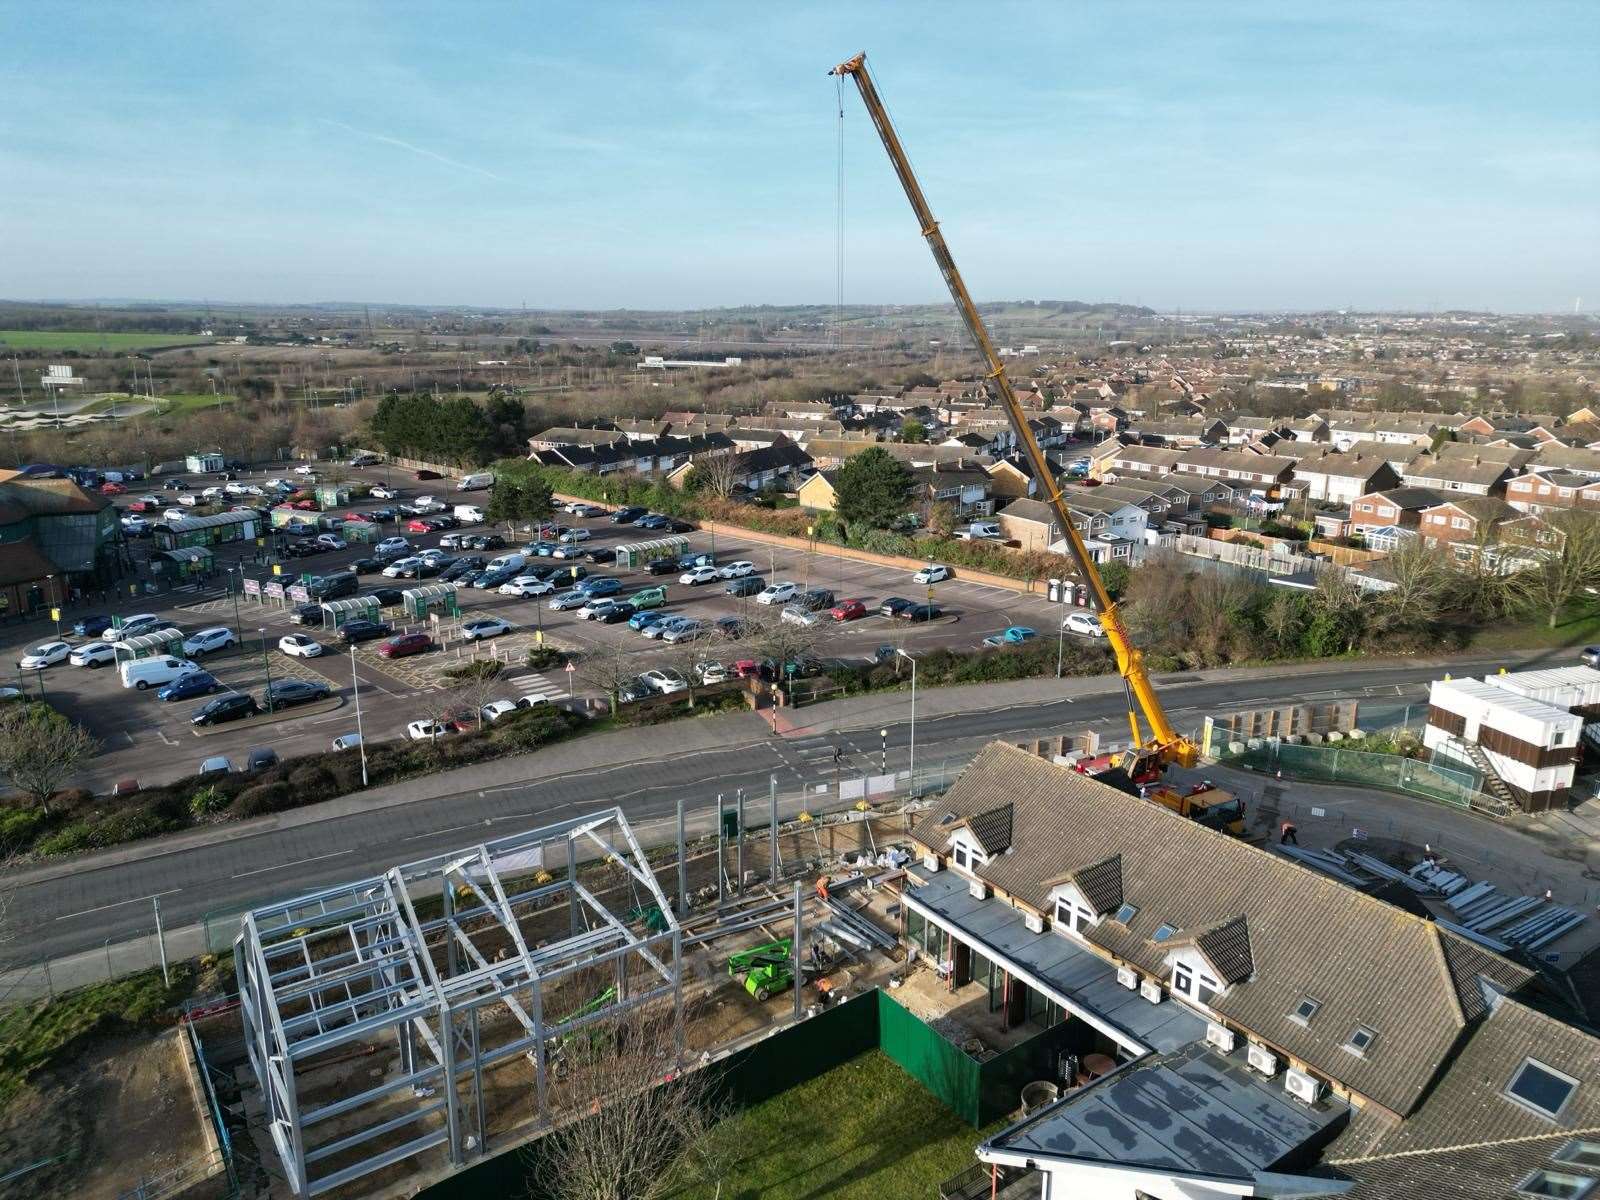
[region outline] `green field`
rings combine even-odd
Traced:
[[[720,1123],[713,1134],[731,1159],[720,1194],[747,1200],[800,1200],[826,1196],[831,1200],[887,1200],[891,1198],[935,1196],[937,1184],[977,1162],[972,1151],[988,1132],[973,1130],[884,1054],[875,1049]],[[671,1192],[672,1200],[712,1200],[719,1192],[714,1182]]]
[[[63,332],[56,331],[0,330],[0,345],[19,350],[133,351],[183,345],[210,344],[211,339],[193,335],[85,331]]]

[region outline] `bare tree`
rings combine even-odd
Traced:
[[[732,449],[703,455],[695,459],[691,475],[692,485],[696,491],[720,499],[729,499],[737,488],[740,476],[737,454]]]
[[[1419,538],[1405,540],[1385,561],[1393,587],[1381,593],[1368,609],[1377,627],[1416,628],[1436,620],[1450,602],[1455,588],[1455,569],[1443,550],[1426,544]]]
[[[1465,555],[1457,554],[1454,565],[1456,602],[1477,618],[1484,619],[1503,615],[1516,605],[1516,597],[1510,584],[1510,573],[1507,562],[1498,552],[1498,528],[1493,522],[1479,521],[1470,549]]]
[[[578,661],[575,673],[583,686],[606,695],[612,716],[616,714],[620,695],[635,679],[639,672],[639,664],[619,646],[602,648]]]
[[[1502,553],[1508,557],[1513,556],[1524,564],[1509,575],[1507,584],[1516,607],[1545,618],[1548,628],[1555,628],[1563,610],[1587,589],[1600,587],[1600,517],[1586,512],[1568,512],[1548,517],[1525,546],[1504,549]]]
[[[13,702],[0,711],[0,773],[48,814],[50,799],[78,770],[84,762],[99,752],[101,743],[80,726],[73,723],[60,713],[43,705]]]
[[[746,621],[745,637],[759,656],[772,660],[776,677],[786,683],[790,676],[787,668],[790,663],[799,664],[817,655],[833,631],[833,623],[826,612],[815,614],[819,619],[809,624],[784,619],[781,611],[773,608],[754,609]]]
[[[730,1139],[717,1136],[716,1126],[731,1110],[720,1090],[716,1073],[708,1068],[684,1070],[676,1049],[682,1029],[670,1005],[654,1004],[626,1012],[564,1038],[559,1047],[557,1101],[574,1119],[559,1123],[542,1141],[533,1164],[530,1195],[556,1200],[652,1200],[690,1185],[715,1184],[717,1194],[733,1162]]]

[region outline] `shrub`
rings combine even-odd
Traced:
[[[35,807],[17,807],[0,811],[0,854],[30,845],[50,821],[43,809]]]
[[[293,792],[295,806],[311,803],[337,795],[334,777],[319,761],[311,760],[292,765],[285,783]]]
[[[472,661],[448,668],[442,673],[448,678],[459,681],[493,679],[501,673],[502,665],[498,660],[486,659]]]
[[[51,810],[58,812],[76,812],[93,807],[96,798],[91,791],[81,788],[66,788],[51,798]]]
[[[551,646],[542,645],[530,647],[527,652],[527,666],[532,669],[539,670],[561,666],[567,656],[562,652]]]
[[[246,789],[237,796],[230,806],[230,812],[242,819],[282,811],[294,806],[293,794],[287,783],[278,782],[269,784],[260,784]]]
[[[87,821],[75,821],[61,828],[35,845],[35,849],[39,854],[47,856],[75,853],[93,847],[91,824]]]
[[[190,812],[197,817],[207,816],[221,811],[227,807],[230,801],[215,785],[207,785],[194,793],[190,800]]]

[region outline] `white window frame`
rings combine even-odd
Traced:
[[[1173,992],[1202,1007],[1210,1008],[1213,1000],[1225,991],[1223,984],[1211,972],[1202,955],[1192,950],[1180,950],[1169,957],[1172,968],[1171,985]]]
[[[1070,934],[1081,939],[1085,937],[1087,930],[1095,926],[1099,919],[1074,885],[1064,884],[1052,889],[1052,925],[1059,933]]]

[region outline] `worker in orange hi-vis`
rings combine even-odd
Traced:
[[[829,889],[830,879],[828,875],[824,874],[817,881],[815,890],[818,897],[825,902],[829,899]]]

